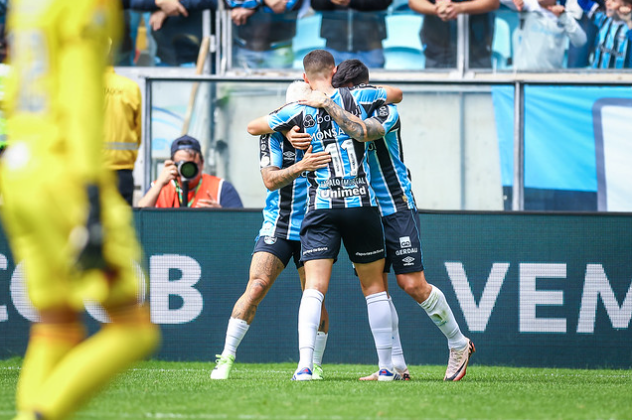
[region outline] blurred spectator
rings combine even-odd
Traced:
[[[383,67],[385,63],[382,42],[387,36],[385,17],[385,12],[393,0],[312,0],[311,5],[314,10],[322,12],[321,36],[326,40],[326,48],[334,57],[336,64],[348,59],[358,59],[370,68],[378,68]]]
[[[555,3],[555,0],[514,0],[514,4],[521,13],[520,24],[513,35],[514,61],[514,70],[537,70],[542,71],[562,68],[568,39],[573,46],[580,47],[586,44],[586,37],[585,33],[574,18],[565,12],[564,6]]]
[[[171,148],[171,159],[165,161],[165,165],[158,178],[138,204],[139,207],[173,208],[178,207],[243,208],[240,197],[233,185],[221,178],[203,173],[204,161],[200,144],[195,138],[185,135],[173,141]],[[193,172],[191,172],[191,164],[187,169],[182,165],[186,163],[194,163]],[[189,179],[183,178],[182,173],[188,173]]]
[[[165,66],[192,66],[196,63],[203,35],[202,28],[203,10],[208,9],[212,10],[211,24],[215,23],[214,13],[217,8],[217,0],[181,0],[179,5],[186,10],[175,8],[170,12],[162,8],[152,13],[150,20],[150,24],[152,28],[152,35],[156,43],[156,50],[157,64]],[[214,33],[214,28],[210,31]]]
[[[567,53],[567,68],[583,68],[588,67],[590,63],[589,58],[593,51],[595,45],[598,29],[593,20],[589,18],[587,13],[584,12],[576,0],[566,0],[565,8],[567,12],[577,20],[580,26],[584,31],[586,35],[587,41],[582,47],[576,47],[570,44]]]
[[[106,168],[116,172],[118,183],[118,190],[128,204],[132,207],[134,187],[133,171],[141,141],[141,92],[137,83],[123,76],[116,74],[113,67],[109,67],[106,71],[105,78],[104,140],[104,155]]]
[[[457,40],[457,28],[456,19],[459,14],[469,14],[469,68],[491,68],[492,45],[494,29],[494,14],[490,12],[499,8],[500,0],[464,0],[460,1],[442,0],[409,0],[409,5],[411,9],[419,13],[426,15],[420,33],[422,43],[425,47],[426,68],[456,68]]]
[[[182,1],[178,0],[121,0],[122,5],[125,10],[122,18],[124,29],[123,37],[116,53],[114,63],[117,66],[130,66],[134,65],[136,58],[136,44],[139,19],[140,14],[135,11],[141,11],[145,12],[145,18],[149,20],[148,12],[160,11],[167,16],[176,16],[181,15],[188,16],[187,8],[195,8],[197,1],[185,0]],[[148,39],[152,35],[148,33]]]
[[[594,52],[591,61],[591,67],[599,69],[617,69],[630,67],[630,35],[628,34],[630,29],[626,20],[629,14],[629,3],[619,0],[606,0],[605,5],[589,0],[581,0],[579,4],[595,22],[598,28],[598,33]],[[618,11],[623,5],[623,11]]]
[[[294,59],[292,48],[292,40],[296,33],[296,20],[303,0],[225,0],[230,12],[233,25],[233,67],[251,69],[269,68],[274,69],[292,67]]]

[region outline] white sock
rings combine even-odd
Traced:
[[[392,321],[392,341],[393,339],[392,355],[393,367],[401,372],[405,371],[407,367],[404,356],[403,349],[401,344],[398,326],[399,322],[398,314],[390,296],[389,296],[388,300],[390,305]]]
[[[392,332],[392,319],[390,306],[386,292],[381,292],[370,295],[366,297],[369,322],[374,339],[378,356],[378,365],[380,369],[387,369],[391,372],[393,367],[392,354],[393,339]]]
[[[240,319],[231,317],[228,324],[225,341],[225,346],[221,356],[235,356],[237,349],[247,332],[249,328],[249,324],[245,321]]]
[[[432,290],[428,298],[423,302],[418,304],[423,308],[434,323],[448,339],[448,346],[452,349],[461,349],[467,346],[467,340],[461,332],[452,312],[441,290],[432,285]]]
[[[299,360],[299,368],[308,367],[313,370],[313,362],[314,350],[319,321],[320,320],[322,303],[324,295],[316,289],[306,289],[303,293],[299,309],[298,318]]]
[[[322,365],[322,360],[326,345],[328,334],[322,331],[318,331],[316,337],[313,357],[313,361],[314,365]]]

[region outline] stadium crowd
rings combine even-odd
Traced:
[[[229,19],[232,26],[232,69],[300,69],[300,59],[311,49],[323,47],[334,55],[337,64],[346,59],[358,57],[370,67],[402,70],[456,68],[457,62],[458,15],[468,15],[468,67],[474,69],[545,71],[562,68],[618,69],[631,67],[630,51],[632,19],[630,0],[471,0],[461,1],[439,0],[294,0],[289,2],[244,0],[228,0],[219,5],[215,0],[125,0],[128,11],[126,47],[119,60],[119,64],[154,65],[190,65],[194,62],[202,37],[201,10],[211,10],[212,33],[218,9],[221,19]],[[221,33],[215,38],[218,46],[222,44]]]

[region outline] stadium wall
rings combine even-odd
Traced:
[[[472,363],[494,365],[591,368],[603,367],[632,368],[632,214],[614,213],[591,214],[472,212],[421,212],[421,223],[427,280],[442,289],[464,333],[474,341],[478,350]],[[165,340],[157,359],[212,361],[223,346],[225,330],[233,305],[245,287],[254,239],[262,220],[261,212],[252,210],[237,211],[153,210],[135,210],[136,229],[144,246],[153,321],[161,325]],[[257,317],[237,352],[240,362],[283,362],[297,359],[297,311],[300,298],[299,282],[292,262],[258,309]],[[343,250],[335,268],[326,302],[331,318],[330,335],[324,363],[377,363],[368,323],[365,303],[350,263]],[[24,294],[22,269],[14,263],[4,235],[0,235],[0,359],[24,354],[29,324],[36,316]],[[446,340],[419,307],[397,287],[394,277],[390,279],[390,289],[399,312],[401,337],[409,364],[445,364],[448,356]],[[90,304],[88,317],[94,329],[104,313]]]

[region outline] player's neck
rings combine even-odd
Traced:
[[[331,84],[331,80],[322,79],[318,79],[310,82],[310,86],[311,86],[313,90],[318,90],[330,96],[330,95],[334,93],[335,89]]]

